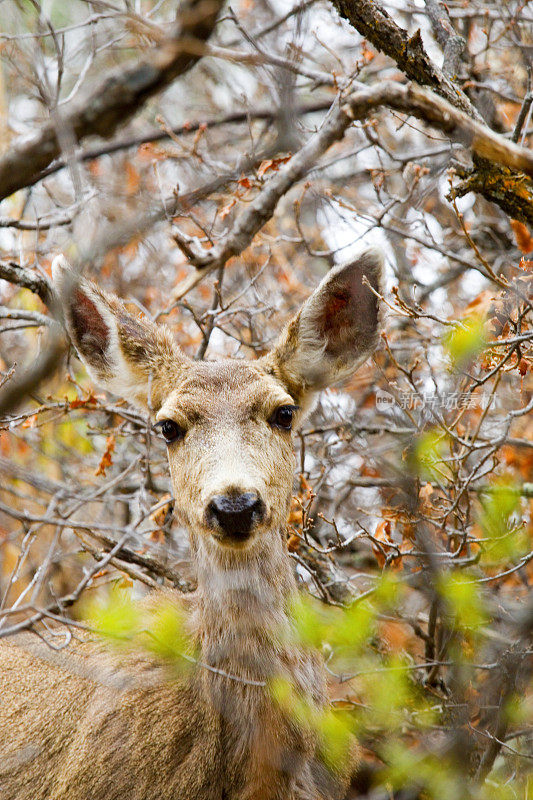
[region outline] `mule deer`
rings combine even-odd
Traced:
[[[322,800],[344,796],[352,766],[332,768],[323,757],[319,737],[274,701],[264,685],[271,677],[286,676],[316,707],[327,706],[325,679],[318,654],[294,643],[288,606],[296,588],[284,534],[294,470],[290,428],[301,423],[317,390],[352,374],[376,347],[381,255],[368,249],[353,263],[333,268],[284,330],[272,352],[257,360],[192,361],[180,352],[169,330],[130,315],[117,298],[83,279],[70,290],[68,272],[60,258],[54,265],[54,280],[63,303],[66,325],[74,346],[96,383],[150,411],[167,443],[176,512],[188,528],[199,588],[190,599],[190,624],[201,654],[196,668],[184,678],[172,678],[148,653],[113,654],[94,642],[80,643],[60,655],[29,635],[3,642],[0,648],[0,797],[4,800],[296,800]]]

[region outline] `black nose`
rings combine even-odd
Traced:
[[[212,498],[207,507],[207,515],[208,523],[218,528],[226,535],[231,538],[244,540],[248,537],[253,526],[264,517],[264,504],[257,494],[252,492],[247,492],[242,494],[226,495],[218,495]]]

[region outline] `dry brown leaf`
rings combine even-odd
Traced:
[[[258,177],[263,177],[266,172],[271,170],[273,171],[277,171],[281,165],[289,161],[291,157],[291,155],[286,156],[274,159],[268,159],[262,162],[259,167],[257,171]]]
[[[533,238],[527,226],[522,222],[513,219],[510,223],[514,233],[517,244],[522,253],[526,254],[533,251]]]
[[[106,469],[112,465],[112,455],[115,449],[116,440],[114,434],[110,434],[106,440],[106,448],[100,462],[99,466],[95,472],[95,476],[104,475],[104,477],[106,473]]]

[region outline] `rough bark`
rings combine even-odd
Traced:
[[[386,10],[376,0],[331,0],[332,4],[349,23],[376,48],[394,60],[407,77],[423,86],[428,86],[451,104],[482,124],[482,118],[468,98],[429,57],[424,48],[419,29],[411,36],[393,20]],[[454,190],[454,195],[461,196],[473,190],[496,204],[509,216],[531,225],[533,221],[533,185],[517,167],[503,170],[488,157],[480,153],[474,153],[472,170],[465,175],[465,179]]]
[[[331,0],[333,4],[341,15],[363,36],[376,48],[393,59],[409,79],[431,88],[450,103],[479,121],[483,120],[467,97],[431,60],[425,50],[419,29],[411,36],[393,20],[386,10],[378,3],[373,0]]]
[[[175,239],[197,270],[176,287],[173,300],[180,299],[207,274],[223,266],[230,258],[243,252],[252,241],[254,236],[272,215],[280,198],[312,169],[320,157],[335,141],[339,141],[353,121],[366,119],[376,108],[388,107],[417,117],[449,135],[451,139],[469,147],[476,156],[492,161],[502,173],[516,167],[533,177],[533,153],[510,142],[434,93],[414,84],[399,84],[389,80],[367,88],[357,90],[344,98],[341,104],[334,106],[324,124],[276,174],[237,218],[232,229],[211,249],[206,251],[176,230]]]

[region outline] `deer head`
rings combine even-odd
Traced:
[[[97,384],[147,410],[167,443],[176,512],[192,534],[194,546],[217,552],[243,553],[268,546],[269,534],[278,536],[288,513],[294,469],[291,430],[302,422],[317,391],[353,373],[375,348],[378,337],[378,300],[374,293],[380,289],[382,255],[372,248],[362,253],[354,262],[332,268],[287,326],[269,354],[255,361],[227,359],[216,362],[191,360],[181,352],[168,328],[131,315],[118,299],[84,278],[76,282],[62,256],[53,263],[54,280],[63,305],[66,326],[76,350]]]

